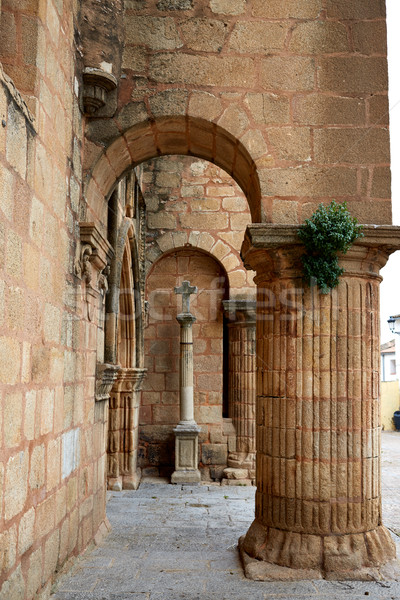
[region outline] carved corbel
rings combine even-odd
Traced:
[[[79,258],[76,259],[75,264],[75,275],[85,281],[86,285],[90,285],[92,278],[92,270],[90,264],[93,250],[90,244],[81,245]]]
[[[117,88],[117,81],[114,75],[97,68],[85,67],[82,74],[83,84],[82,97],[83,113],[90,117],[97,113],[100,109],[106,105],[109,93]]]
[[[117,378],[119,372],[121,368],[119,365],[115,365],[104,363],[98,363],[96,369],[95,397],[95,401],[103,401],[109,399],[111,390]]]
[[[105,297],[108,292],[109,287],[108,282],[108,278],[110,274],[110,265],[108,265],[99,273],[98,278],[97,286],[99,291],[102,295],[105,300]]]
[[[94,308],[99,295],[104,299],[108,289],[108,283],[107,279],[110,271],[109,263],[114,253],[112,247],[99,230],[93,223],[80,223],[80,244],[79,257],[76,259],[74,267],[75,275],[85,282],[85,299],[87,314],[87,318],[91,321],[93,317]]]

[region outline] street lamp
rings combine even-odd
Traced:
[[[391,333],[395,333],[395,325],[396,319],[392,316],[387,320],[388,326],[389,324],[389,330],[390,328]]]

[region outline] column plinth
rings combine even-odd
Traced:
[[[201,482],[201,476],[198,466],[198,435],[201,430],[194,419],[193,361],[193,345],[192,326],[196,319],[191,313],[181,313],[176,316],[180,326],[180,422],[174,430],[175,436],[175,470],[171,477],[171,483],[178,484],[182,483],[195,484]]]
[[[248,228],[242,250],[245,264],[257,272],[257,398],[256,417],[257,485],[255,519],[248,532],[239,542],[246,575],[251,578],[264,580],[317,578],[338,579],[372,579],[397,568],[394,543],[383,524],[381,515],[379,374],[380,368],[379,333],[379,270],[384,266],[390,253],[400,248],[400,228],[388,226],[364,226],[364,234],[339,261],[345,270],[338,287],[325,295],[303,282],[300,256],[303,251],[294,226],[256,225]]]

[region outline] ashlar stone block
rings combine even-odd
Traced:
[[[27,451],[22,451],[17,454],[10,457],[6,465],[4,497],[5,519],[9,520],[23,509],[27,497],[28,487],[29,456]]]
[[[145,45],[154,50],[165,50],[178,48],[182,46],[182,42],[173,19],[169,17],[156,17],[133,15],[126,15],[125,20],[125,29],[126,33],[125,40],[127,44],[136,44]]]
[[[210,7],[213,13],[227,15],[237,15],[241,14],[245,12],[246,4],[246,0],[210,0]]]

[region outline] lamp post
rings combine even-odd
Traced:
[[[387,321],[387,322],[389,326],[391,333],[398,333],[396,332],[395,331],[395,325],[396,319],[392,316],[391,315]]]
[[[387,320],[391,333],[395,334],[400,335],[400,314],[390,316],[388,320]],[[395,342],[395,353],[396,373],[399,380],[399,387],[400,385],[400,376],[399,378],[400,370],[400,338],[396,336],[394,340]]]

